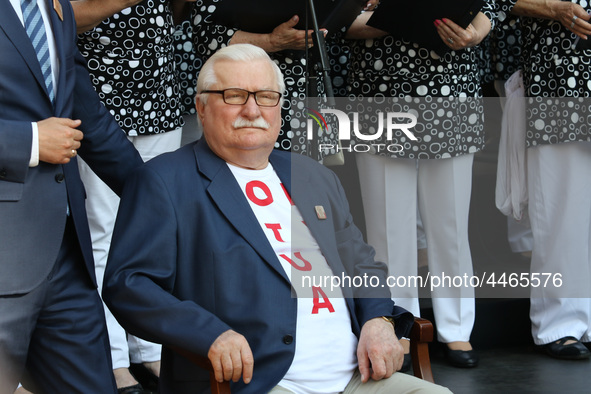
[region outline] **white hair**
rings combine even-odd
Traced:
[[[283,95],[285,89],[285,85],[281,71],[277,65],[262,48],[249,44],[235,44],[224,47],[213,54],[204,64],[200,71],[197,83],[197,93],[200,100],[205,103],[207,99],[207,95],[199,95],[203,90],[207,90],[218,82],[215,72],[215,65],[217,61],[224,60],[249,62],[259,60],[265,60],[269,62],[274,72],[279,92]]]

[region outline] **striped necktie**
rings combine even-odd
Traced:
[[[26,31],[31,40],[41,67],[45,84],[52,104],[54,100],[54,92],[52,79],[51,62],[47,38],[44,24],[42,16],[36,0],[21,0],[21,6],[23,14],[24,23]]]

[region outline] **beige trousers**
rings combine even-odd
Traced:
[[[378,381],[370,380],[366,383],[362,383],[360,374],[357,369],[342,394],[412,394],[427,393],[440,394],[448,394],[452,392],[446,388],[401,372],[394,373],[390,378]],[[273,394],[297,394],[280,386],[277,386],[268,393]]]

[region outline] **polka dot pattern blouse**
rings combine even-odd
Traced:
[[[478,58],[479,50],[472,48],[459,51],[452,51],[441,57],[434,52],[406,40],[387,36],[377,39],[351,41],[351,67],[349,82],[350,99],[366,97],[377,98],[399,98],[386,111],[418,114],[418,122],[413,131],[418,140],[412,142],[403,132],[395,132],[392,140],[385,140],[385,134],[377,143],[398,144],[404,148],[395,152],[382,151],[377,154],[393,157],[415,159],[442,159],[480,151],[484,145],[483,130],[483,104],[481,98],[481,75]],[[360,118],[360,127],[368,134],[374,134],[377,122],[371,118],[372,110],[370,103],[366,103],[365,108],[361,109],[364,104],[356,104],[357,112],[368,114]],[[492,21],[495,17],[493,1],[489,1],[483,11]]]
[[[78,45],[82,54],[87,60],[92,82],[101,100],[129,136],[160,133],[174,130],[182,126],[180,89],[175,65],[173,43],[174,25],[168,0],[144,0],[138,5],[127,8],[105,20],[94,29],[80,35]]]
[[[521,18],[523,47],[522,59],[524,84],[528,98],[528,125],[526,137],[529,147],[547,144],[581,141],[591,141],[590,125],[591,121],[591,50],[579,50],[574,47],[576,36],[557,21],[531,18]],[[591,12],[591,3],[587,0],[572,0],[587,10]]]

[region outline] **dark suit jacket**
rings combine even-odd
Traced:
[[[94,282],[94,267],[90,238],[84,205],[85,193],[83,185],[79,177],[76,159],[65,165],[54,165],[41,162],[38,167],[29,168],[32,139],[32,123],[54,116],[82,120],[83,142],[78,154],[116,191],[120,192],[124,180],[131,170],[143,162],[122,131],[101,103],[91,84],[84,62],[75,45],[76,36],[75,23],[69,0],[60,0],[63,11],[63,22],[49,1],[50,15],[60,67],[54,106],[47,95],[39,63],[29,37],[9,1],[0,0],[0,100],[0,295],[27,293],[46,278],[56,259],[64,232],[67,206],[73,220],[89,274]]]
[[[266,393],[281,380],[292,362],[296,340],[296,298],[292,298],[290,282],[226,163],[211,151],[205,141],[201,141],[151,160],[129,179],[123,193],[104,281],[103,298],[122,325],[134,334],[165,345],[180,347],[205,356],[213,342],[225,330],[232,329],[246,336],[256,361],[251,384],[233,383],[233,393]],[[344,193],[334,173],[305,157],[275,150],[270,157],[270,161],[297,206],[335,274],[386,276],[386,265],[374,262],[372,248],[363,242],[360,232],[352,223]],[[359,289],[354,295],[351,289],[344,289],[354,334],[359,335],[361,326],[369,319],[384,315],[401,317],[397,326],[401,335],[412,325],[412,315],[398,307],[394,308],[387,287],[375,290]],[[161,393],[207,392],[208,374],[165,348],[161,376]],[[327,219],[320,220],[313,209],[318,204],[325,208]]]

